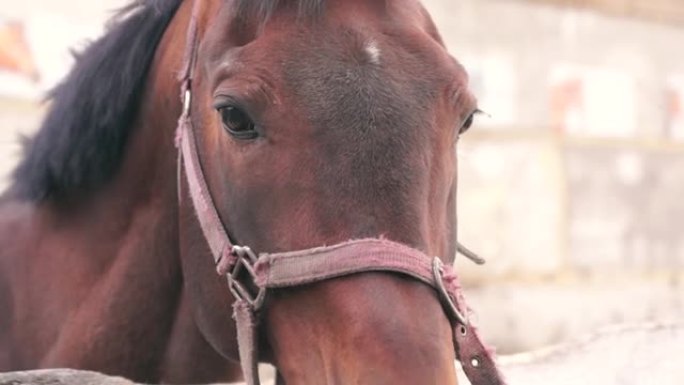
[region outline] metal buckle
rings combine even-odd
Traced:
[[[457,307],[454,302],[454,299],[451,297],[444,284],[443,277],[443,265],[438,256],[433,259],[433,273],[436,285],[436,288],[444,305],[451,314],[458,322],[464,326],[468,326],[468,320],[464,315]]]
[[[228,285],[231,292],[235,298],[246,302],[256,311],[260,309],[264,303],[266,292],[265,288],[260,287],[256,296],[252,295],[250,292],[238,279],[243,270],[247,272],[254,283],[256,279],[256,275],[254,266],[258,260],[257,256],[248,246],[232,246],[231,253],[237,257],[235,264],[228,276]]]

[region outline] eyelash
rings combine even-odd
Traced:
[[[468,131],[472,126],[474,123],[475,116],[481,113],[482,113],[482,111],[478,109],[476,109],[468,116],[459,129],[459,135],[461,135]]]

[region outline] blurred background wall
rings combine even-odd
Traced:
[[[71,51],[80,49],[91,39],[103,33],[105,23],[114,10],[127,3],[127,0],[100,0],[96,1],[84,0],[36,0],[22,1],[0,0],[0,190],[6,186],[8,175],[20,154],[19,135],[30,135],[37,127],[44,112],[45,105],[41,103],[44,99],[47,91],[62,78],[73,62]]]
[[[489,260],[485,267],[473,266],[463,259],[456,261],[485,334],[503,352],[521,351],[572,338],[608,324],[684,319],[684,231],[681,224],[684,213],[684,49],[684,2],[670,0],[425,0],[452,54],[466,66],[471,75],[471,85],[489,117],[483,117],[459,144],[460,180],[459,217],[461,241]],[[125,4],[126,0],[77,0],[16,2],[0,0],[0,189],[7,184],[6,176],[19,155],[18,135],[34,132],[45,108],[40,102],[46,90],[56,83],[72,63],[68,48],[78,48],[100,33],[111,10]]]

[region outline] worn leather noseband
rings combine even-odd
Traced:
[[[227,277],[229,288],[235,298],[233,307],[237,329],[240,359],[244,377],[248,385],[259,385],[258,367],[258,315],[264,304],[268,291],[282,288],[298,286],[365,272],[388,272],[402,274],[418,280],[434,288],[452,325],[455,350],[466,375],[473,385],[506,385],[504,380],[495,363],[491,350],[487,349],[481,340],[477,330],[468,319],[469,309],[465,303],[457,277],[452,267],[443,264],[438,257],[430,257],[413,248],[383,239],[354,240],[336,245],[283,253],[257,255],[249,247],[233,245],[223,224],[208,188],[199,157],[195,135],[191,119],[193,70],[197,55],[199,2],[195,1],[188,30],[183,68],[180,75],[183,110],[178,123],[176,138],[176,145],[178,149],[178,172],[179,200],[181,196],[182,172],[186,177],[191,201],[204,236],[214,258],[218,273]]]

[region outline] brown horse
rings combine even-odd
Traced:
[[[191,24],[196,23],[196,49],[190,59],[193,72],[190,112],[203,172],[222,222],[233,240],[261,252],[283,252],[362,238],[384,238],[442,258],[445,264],[453,263],[456,247],[456,144],[460,134],[469,128],[477,105],[468,90],[465,69],[448,54],[426,10],[414,0],[139,0],[123,12],[105,35],[78,56],[76,66],[52,94],[52,108],[16,170],[13,184],[1,201],[0,218],[0,370],[58,367],[85,368],[148,382],[204,382],[240,379],[235,323],[231,317],[233,297],[216,270],[177,160],[174,131],[183,108],[178,96],[182,69],[195,34],[187,34]],[[260,361],[275,363],[282,384],[456,384],[452,327],[433,288],[401,274],[368,272],[269,293],[260,316]]]

